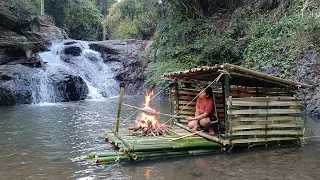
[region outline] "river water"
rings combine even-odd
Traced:
[[[154,160],[141,162],[104,165],[97,166],[85,161],[76,161],[81,157],[92,152],[103,152],[112,150],[104,141],[104,133],[106,129],[114,127],[116,118],[117,106],[117,98],[111,98],[99,101],[85,101],[69,103],[30,105],[26,105],[10,107],[0,107],[0,180],[19,179],[94,179],[157,179],[164,180],[171,179],[175,180],[186,179],[236,179],[305,179],[319,179],[320,173],[320,146],[320,137],[314,137],[310,139],[306,139],[306,143],[302,146],[297,146],[243,150],[229,153]],[[306,126],[306,136],[320,136],[320,120],[308,118]],[[168,103],[163,100],[156,100],[150,105],[163,112],[168,112]],[[142,106],[143,97],[125,97],[124,103]],[[127,117],[135,110],[123,107],[122,120]],[[122,128],[132,124],[136,116],[123,123]],[[168,119],[164,117],[159,120],[163,122]]]

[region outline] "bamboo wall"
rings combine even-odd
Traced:
[[[233,144],[250,143],[261,142],[266,143],[272,141],[279,141],[298,140],[303,134],[304,122],[301,116],[303,106],[301,104],[301,100],[294,97],[288,96],[253,97],[234,98],[230,96],[227,103],[228,111],[228,117],[229,127],[228,134],[230,138],[230,143]]]
[[[274,88],[256,87],[246,87],[236,86],[232,86],[230,89],[230,96],[232,96],[234,98],[253,97],[257,97],[274,96],[293,96],[294,92],[287,88]]]

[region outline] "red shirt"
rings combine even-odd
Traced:
[[[210,98],[206,99],[205,104],[203,104],[203,100],[200,98],[198,98],[196,104],[196,109],[199,109],[199,115],[203,114],[205,112],[209,114],[208,118],[209,117],[215,117],[215,116],[214,113],[215,115],[214,103],[213,99]]]

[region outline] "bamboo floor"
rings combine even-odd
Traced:
[[[90,154],[86,159],[92,159],[96,160],[96,164],[106,164],[118,162],[135,161],[151,159],[164,158],[184,156],[192,155],[209,154],[223,151],[223,146],[220,144],[206,139],[190,132],[177,126],[171,126],[171,132],[165,136],[143,136],[141,132],[136,132],[125,129],[119,129],[119,133],[115,134],[112,129],[107,132],[106,142],[114,148],[114,152],[96,153]]]
[[[231,143],[236,140],[225,139],[224,140],[216,136],[212,136],[208,134],[205,135],[205,138],[190,132],[183,128],[178,126],[179,124],[178,125],[170,126],[170,133],[165,136],[145,136],[139,131],[133,131],[125,129],[119,129],[119,133],[115,133],[112,129],[106,132],[106,142],[113,147],[114,151],[94,153],[91,154],[86,157],[87,160],[94,160],[96,164],[108,164],[118,162],[125,162],[146,160],[194,155],[212,154],[220,152],[229,151],[235,147],[242,147],[264,146],[267,144],[279,144],[280,141],[285,144],[288,142],[296,142],[298,138],[268,138],[270,139],[262,138],[244,139],[236,144]],[[214,142],[215,140],[219,141]]]

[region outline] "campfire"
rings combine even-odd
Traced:
[[[169,127],[162,123],[159,123],[156,117],[156,115],[157,117],[160,113],[156,111],[157,110],[151,108],[149,103],[150,103],[151,96],[153,95],[153,90],[150,94],[147,92],[146,92],[144,108],[140,109],[142,112],[140,117],[136,120],[136,124],[134,126],[127,128],[130,130],[138,131],[138,130],[142,131],[144,135],[149,136],[147,135],[160,136],[165,136],[167,133],[168,135]]]

